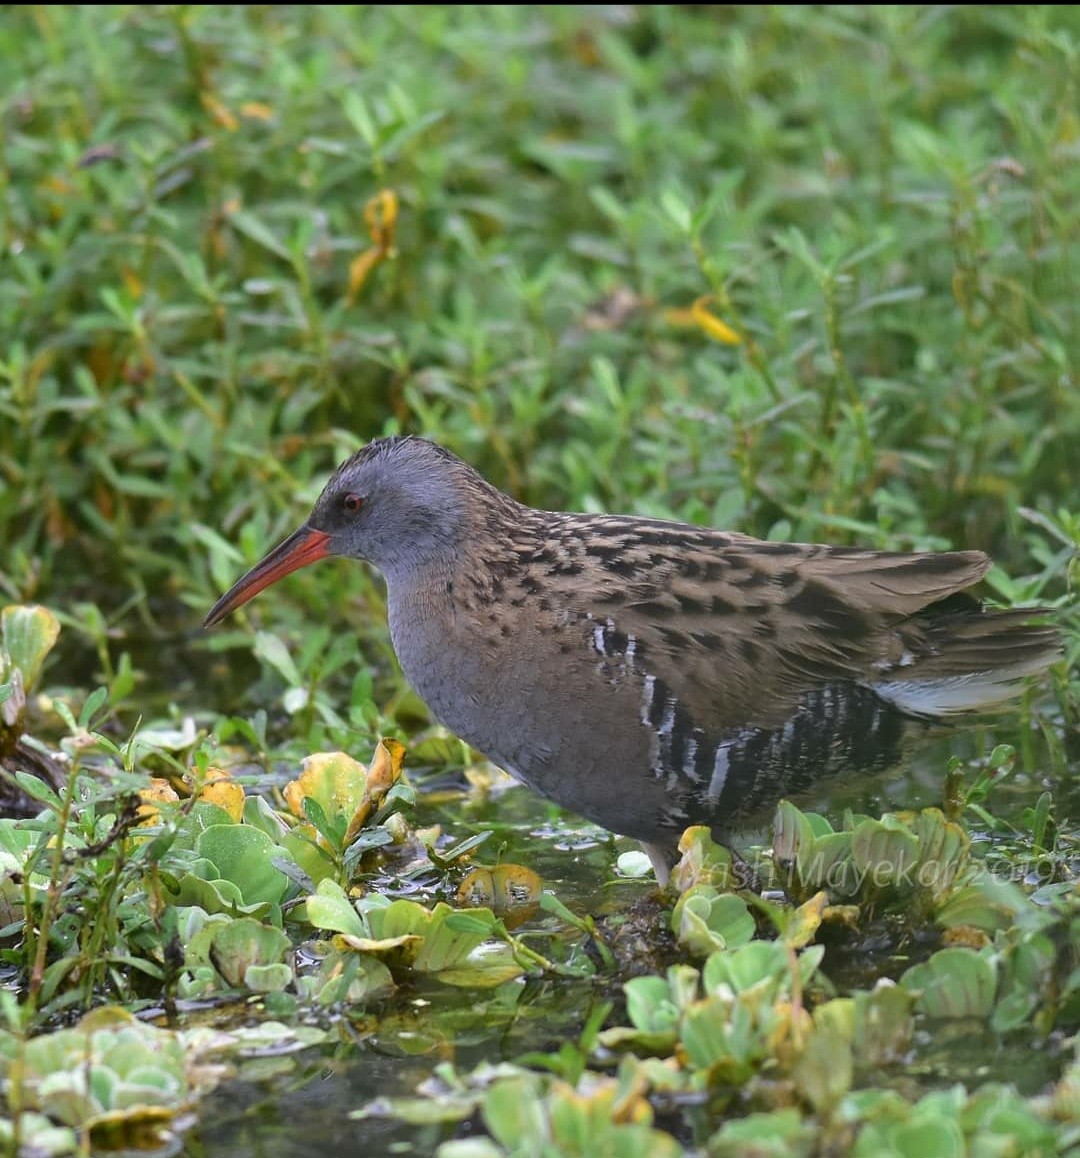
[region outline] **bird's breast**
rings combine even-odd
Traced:
[[[433,606],[428,586],[423,599],[390,599],[390,631],[404,675],[439,720],[481,753],[544,796],[612,830],[647,840],[670,840],[689,824],[704,823],[721,832],[742,816],[759,815],[786,792],[807,787],[823,775],[884,767],[898,759],[904,729],[901,714],[869,690],[852,683],[825,684],[793,702],[789,716],[765,726],[720,719],[700,703],[690,705],[676,692],[669,674],[649,660],[649,648],[615,617],[567,610],[507,617],[505,608],[447,602]]]

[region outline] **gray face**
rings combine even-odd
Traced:
[[[308,526],[329,535],[327,553],[365,559],[388,576],[451,557],[461,535],[466,511],[465,490],[470,469],[450,454],[421,439],[408,438],[373,442],[340,467],[324,488],[309,517]]]
[[[337,471],[323,491],[307,521],[236,582],[208,613],[204,625],[211,626],[292,571],[332,554],[367,560],[381,570],[389,581],[421,585],[431,578],[432,570],[453,570],[460,547],[469,530],[470,499],[480,494],[497,495],[476,473],[446,450],[419,438],[376,440],[355,455]]]

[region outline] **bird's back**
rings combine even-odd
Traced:
[[[668,845],[690,823],[707,823],[719,832],[825,775],[880,769],[898,761],[906,739],[921,723],[994,706],[1016,693],[1017,681],[1046,667],[1059,654],[1058,634],[1029,611],[988,611],[963,591],[983,576],[990,563],[981,552],[894,553],[771,542],[679,523],[630,517],[542,512],[520,506],[478,554],[466,545],[458,572],[434,604],[427,583],[423,604],[391,592],[391,626],[406,675],[440,718],[459,735],[543,794],[617,832]]]

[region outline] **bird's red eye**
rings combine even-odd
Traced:
[[[363,497],[354,493],[348,493],[343,498],[342,503],[343,509],[350,513],[357,513],[361,508],[363,504]]]

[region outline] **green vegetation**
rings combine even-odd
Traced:
[[[1080,388],[1080,18],[1072,7],[7,7],[0,26],[0,790],[30,818],[0,820],[0,1067],[5,1081],[0,1137],[11,1152],[60,1153],[141,1144],[261,1047],[275,1053],[333,1041],[358,1056],[369,1031],[431,1061],[422,1096],[341,1109],[402,1117],[446,1158],[589,1154],[1079,1153],[1080,906],[1076,860],[1080,526]],[[368,438],[400,429],[436,437],[522,499],[541,506],[672,515],[767,536],[902,548],[977,546],[996,555],[989,596],[1056,607],[1067,658],[1009,721],[936,769],[937,808],[891,813],[779,811],[763,878],[786,898],[734,895],[726,855],[690,832],[670,911],[639,904],[650,892],[612,848],[539,803],[519,825],[513,793],[485,809],[483,768],[430,723],[392,665],[377,579],[344,562],[299,573],[212,634],[198,626],[212,600],[304,513],[334,463]],[[555,895],[496,863],[566,864],[554,838],[520,836],[540,824],[580,841],[591,883],[558,880]],[[191,1001],[242,1000],[260,1024],[207,1031],[188,1023]],[[486,1064],[435,1064],[459,1039],[485,1051]],[[437,788],[464,765],[475,786],[444,808]],[[474,1111],[491,1137],[447,1141]]]

